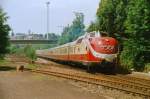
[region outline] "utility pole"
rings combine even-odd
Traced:
[[[46,37],[48,41],[48,39],[49,27],[49,6],[50,2],[46,2],[47,10],[47,36]]]

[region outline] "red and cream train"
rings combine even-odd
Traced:
[[[36,53],[39,57],[43,57],[55,60],[67,62],[80,63],[88,67],[88,70],[92,69],[96,67],[112,69],[115,68],[116,60],[117,62],[118,48],[118,43],[116,39],[109,37],[104,36],[106,37],[101,36],[99,32],[94,32],[90,33],[87,33],[84,35],[78,38],[76,41],[72,42],[56,47],[48,49],[41,50],[37,50]],[[108,65],[104,65],[108,63],[110,64]]]

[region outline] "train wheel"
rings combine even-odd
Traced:
[[[87,72],[90,73],[91,73],[91,66],[87,66]]]
[[[87,66],[87,72],[91,73],[95,73],[96,71],[96,70],[95,66]]]

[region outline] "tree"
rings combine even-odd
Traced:
[[[76,12],[75,14],[76,18],[74,19],[70,28],[70,40],[68,41],[72,41],[76,39],[80,36],[84,34],[84,27],[85,29],[84,22],[84,17],[83,13],[80,13]]]
[[[122,37],[126,36],[124,34],[125,29],[124,24],[124,23],[126,19],[126,12],[128,11],[126,11],[128,3],[128,0],[101,0],[100,4],[99,5],[99,9],[98,7],[97,13],[98,29],[99,31],[103,31],[109,33],[109,36],[114,37],[121,41]]]
[[[60,44],[64,44],[68,42],[69,42],[69,34],[70,26],[69,25],[65,27],[64,26],[63,31],[60,38],[59,39],[59,44],[62,45]]]
[[[124,42],[124,50],[122,54],[122,61],[125,65],[128,65],[135,68],[135,69],[140,70],[144,69],[144,66],[146,62],[150,62],[150,58],[146,58],[147,56],[150,52],[150,47],[149,49],[150,43],[150,23],[149,25],[150,21],[150,1],[148,0],[131,0],[129,3],[128,7],[127,20],[125,21],[125,25],[126,29],[125,30],[125,34],[126,34],[128,39]],[[128,63],[124,62],[126,61],[123,57],[128,57],[127,59]]]
[[[53,40],[57,41],[59,39],[59,35],[57,35],[54,33],[48,33],[48,38],[49,40]]]
[[[8,47],[9,45],[9,39],[8,35],[10,30],[10,28],[8,24],[6,22],[8,18],[6,15],[6,12],[5,14],[1,8],[0,9],[0,58],[3,58],[6,53],[8,53],[9,49]]]
[[[97,31],[98,29],[96,22],[91,22],[89,26],[86,31],[88,32]]]
[[[110,36],[113,36],[113,33],[115,33],[114,30],[115,32],[114,25],[114,18],[115,12],[114,14],[115,10],[113,6],[112,0],[101,0],[100,5],[99,3],[99,7],[97,11],[97,18],[99,22],[98,26],[99,28],[98,29],[99,31],[103,31],[108,32]]]
[[[75,17],[76,16],[71,25],[69,27],[69,25],[64,28],[61,36],[59,40],[59,44],[64,44],[68,42],[74,41],[76,39],[80,36],[84,34],[85,30],[84,32],[85,25],[84,27],[84,17],[83,13],[75,13]]]

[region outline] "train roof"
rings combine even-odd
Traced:
[[[83,35],[77,38],[75,41],[71,42],[61,45],[59,45],[59,46],[47,49],[43,49],[43,51],[52,50],[59,48],[68,46],[76,44],[78,40],[86,37],[93,37],[91,36],[93,33],[94,36],[100,36],[100,32],[93,31],[95,32],[86,33]],[[97,34],[98,34],[99,35],[97,35]]]
[[[59,48],[66,47],[72,45],[73,45],[77,42],[75,41],[71,42],[55,47],[47,49],[49,50],[53,50]]]

